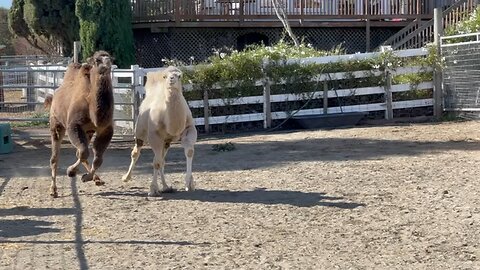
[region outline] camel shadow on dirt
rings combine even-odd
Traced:
[[[53,222],[37,220],[25,219],[8,220],[2,219],[0,222],[0,238],[14,238],[28,236],[36,236],[41,234],[50,233],[59,233],[61,229],[49,227],[55,224]]]
[[[312,207],[316,206],[333,207],[343,209],[353,209],[359,207],[365,207],[365,204],[345,201],[342,197],[336,197],[328,196],[324,193],[281,190],[270,190],[263,188],[259,188],[251,191],[210,190],[197,190],[193,192],[177,191],[162,194],[162,199],[174,201],[177,200],[185,200],[205,202],[247,204],[282,205],[289,205],[299,207]],[[147,192],[142,189],[134,188],[128,191],[115,191],[96,193],[100,196],[113,197],[132,196],[147,197]]]

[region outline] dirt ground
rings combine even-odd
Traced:
[[[74,151],[68,143],[63,146],[60,165],[59,198],[53,199],[48,196],[50,144],[39,140],[17,140],[13,153],[0,155],[0,269],[480,269],[480,122],[445,122],[383,126],[363,126],[346,129],[249,134],[217,138],[202,138],[197,145],[194,162],[194,175],[198,189],[193,193],[182,192],[185,167],[183,152],[176,144],[167,156],[166,178],[178,192],[151,199],[147,195],[151,173],[152,150],[145,149],[134,172],[133,181],[125,184],[120,179],[128,168],[131,143],[112,143],[99,174],[107,184],[101,187],[65,176],[66,167],[74,162]],[[235,147],[234,151],[218,152],[212,150],[214,145],[231,141]]]

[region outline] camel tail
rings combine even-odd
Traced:
[[[52,104],[53,96],[49,94],[47,95],[46,95],[44,103],[44,108],[46,109],[50,109],[50,108]]]

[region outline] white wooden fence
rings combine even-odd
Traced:
[[[267,78],[256,82],[256,86],[263,86],[265,92],[260,96],[251,96],[225,100],[221,98],[209,99],[205,96],[203,100],[192,100],[188,101],[191,108],[204,108],[204,116],[195,118],[196,125],[203,125],[208,133],[210,125],[219,124],[258,121],[264,121],[264,128],[270,128],[272,120],[281,120],[291,116],[290,112],[282,111],[271,112],[271,103],[302,100],[303,96],[292,94],[270,95],[269,89],[273,82]],[[385,119],[393,119],[393,110],[400,109],[433,106],[434,102],[433,98],[399,101],[392,102],[392,93],[409,91],[413,88],[418,89],[434,89],[434,81],[426,81],[414,86],[407,84],[400,84],[392,85],[387,83],[383,86],[377,86],[348,89],[330,90],[326,91],[322,90],[311,93],[312,99],[333,98],[379,94],[385,95],[385,102],[344,106],[340,107],[325,107],[328,103],[324,102],[324,106],[320,108],[299,110],[295,115],[311,115],[347,112],[362,112],[385,111]],[[297,63],[305,64],[312,63],[323,63],[358,60],[364,60],[377,57],[380,53],[365,53],[361,54],[320,57],[316,58],[294,59],[289,60],[286,64]],[[263,104],[263,112],[223,116],[209,116],[209,108],[236,105],[248,105],[251,104]],[[317,75],[312,81],[324,82],[349,78],[353,75],[356,78],[364,78],[368,76],[383,76],[383,71],[368,71],[342,72]],[[399,68],[387,72],[386,76],[390,77],[387,81],[391,83],[391,76],[424,72],[432,72],[432,68],[425,68],[414,66]],[[147,69],[132,67],[137,83],[135,87],[139,93],[144,93],[143,84],[143,79],[147,72],[160,70],[159,68]],[[393,51],[395,55],[402,58],[424,56],[428,53],[426,49],[409,49],[411,50]],[[184,85],[185,91],[191,90],[193,85]],[[217,89],[221,86],[215,85],[213,88]]]
[[[322,86],[322,82],[345,79],[353,77],[358,79],[370,76],[387,76],[386,85],[346,89],[320,89],[308,95],[313,99],[324,99],[322,107],[298,110],[295,115],[307,115],[326,114],[346,112],[384,112],[386,119],[393,119],[393,110],[400,109],[433,106],[434,102],[433,98],[398,101],[392,101],[392,93],[411,91],[412,86],[408,84],[391,85],[391,77],[397,75],[432,71],[432,69],[412,66],[391,70],[385,73],[378,70],[374,70],[320,74],[312,79]],[[290,111],[271,111],[271,105],[276,102],[299,101],[305,99],[301,95],[293,94],[270,95],[270,87],[275,83],[267,78],[255,82],[256,86],[263,87],[263,95],[241,97],[227,100],[222,98],[208,99],[206,91],[202,100],[188,100],[191,109],[203,109],[203,115],[195,118],[196,126],[204,126],[206,133],[210,130],[211,125],[257,121],[263,121],[264,128],[270,128],[273,120],[281,120],[292,116]],[[120,127],[123,136],[133,134],[133,125],[137,116],[140,98],[144,92],[144,78],[148,72],[160,70],[163,68],[144,69],[138,66],[133,66],[129,69],[114,69],[113,73],[115,92],[115,116],[116,125]],[[63,67],[52,67],[52,71],[42,66],[43,73],[38,73],[37,82],[44,82],[36,86],[28,86],[38,88],[40,92],[52,92],[61,82]],[[358,54],[289,60],[286,64],[297,63],[303,64],[363,60],[377,57],[379,53]],[[338,98],[355,96],[376,95],[384,95],[384,102],[343,106],[328,107],[328,98]],[[231,106],[234,105],[256,105],[264,110],[246,114],[228,115],[210,115],[211,109],[217,107]],[[423,56],[427,55],[427,49],[414,49],[392,52],[397,56],[403,58]],[[435,84],[431,81],[424,81],[413,87],[417,89],[433,89]],[[37,94],[37,102],[43,102],[43,94]],[[191,91],[193,86],[184,84],[185,91]],[[218,84],[213,88],[220,88]],[[286,82],[278,82],[283,85]]]

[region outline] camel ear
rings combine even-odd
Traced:
[[[93,58],[92,57],[88,57],[86,60],[87,63],[91,65],[95,64],[93,62]]]

